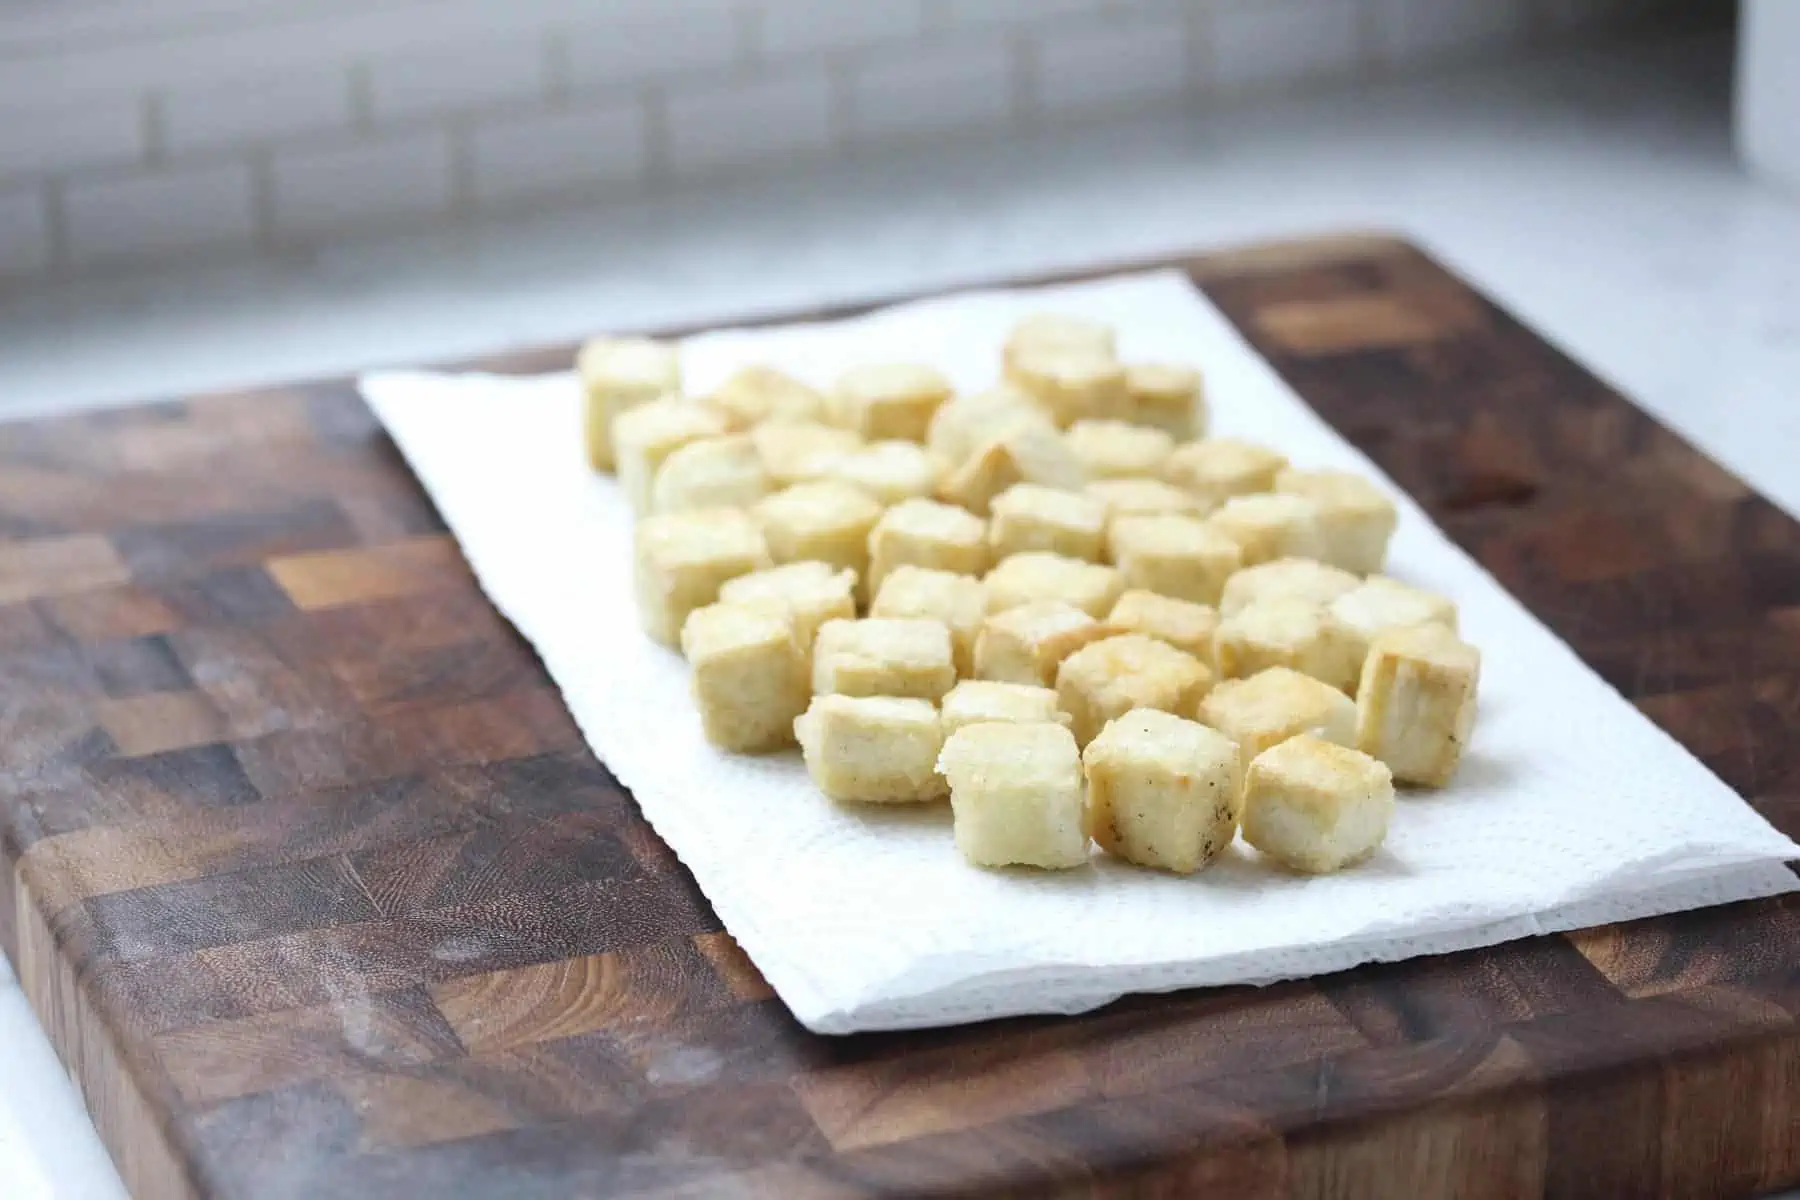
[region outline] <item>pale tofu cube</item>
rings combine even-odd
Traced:
[[[1046,552],[1027,552],[1012,555],[1001,561],[986,577],[988,612],[995,613],[1036,601],[1059,600],[1100,619],[1110,611],[1124,587],[1119,571],[1114,568]]]
[[[750,507],[769,492],[769,480],[751,437],[742,433],[694,440],[670,452],[656,471],[652,485],[651,509],[657,513],[716,507]]]
[[[1139,589],[1131,589],[1122,594],[1107,618],[1107,623],[1120,632],[1139,633],[1165,642],[1213,667],[1214,662],[1214,636],[1219,620],[1219,613],[1212,607]]]
[[[980,723],[960,728],[946,738],[937,765],[949,788],[956,846],[970,863],[982,866],[1031,866],[1052,869],[1074,868],[1087,863],[1089,841],[1084,823],[1083,781],[1080,756],[1067,728],[1057,723]]]
[[[1164,464],[1174,449],[1174,439],[1163,430],[1115,420],[1089,420],[1076,421],[1065,434],[1065,440],[1083,468],[1085,477],[1090,480],[1117,478],[1153,478],[1159,476]]]
[[[659,398],[678,394],[682,388],[678,354],[674,346],[640,338],[600,338],[584,343],[577,358],[577,371],[583,387],[586,448],[591,465],[598,470],[612,470],[615,464],[613,423],[621,413]]]
[[[1348,693],[1355,686],[1355,670],[1327,629],[1329,624],[1324,608],[1298,597],[1277,597],[1251,604],[1221,619],[1215,634],[1215,662],[1223,678],[1246,678],[1272,667],[1288,667]]]
[[[936,768],[943,741],[938,712],[928,700],[883,696],[855,697],[829,693],[815,696],[806,711],[795,721],[795,730],[810,777],[821,791],[834,801],[869,803],[918,803],[941,799],[946,791]]]
[[[1355,746],[1357,707],[1342,691],[1311,677],[1284,667],[1273,667],[1246,679],[1221,681],[1200,701],[1198,719],[1238,743],[1246,763],[1267,749],[1299,734],[1308,734],[1349,747]]]
[[[737,509],[712,509],[653,515],[638,523],[634,533],[634,587],[641,626],[652,639],[670,647],[678,646],[683,625],[692,610],[714,603],[724,582],[772,565],[760,529],[748,515]]]
[[[1303,733],[1264,752],[1251,761],[1246,776],[1242,829],[1246,841],[1264,855],[1293,870],[1313,874],[1328,873],[1367,859],[1384,841],[1396,799],[1390,769],[1364,753]]]
[[[1212,438],[1177,446],[1164,465],[1163,479],[1196,494],[1209,509],[1217,507],[1230,497],[1271,491],[1278,472],[1288,463],[1284,456],[1266,447],[1234,439]]]
[[[1017,322],[1009,332],[1003,347],[1003,363],[1009,365],[1016,358],[1040,352],[1076,352],[1111,358],[1116,356],[1116,335],[1111,327],[1103,323],[1065,314],[1042,313],[1029,315]]]
[[[1142,363],[1126,366],[1127,406],[1125,418],[1137,424],[1161,429],[1178,441],[1206,436],[1209,422],[1202,375],[1196,367],[1163,363]]]
[[[1086,494],[1103,502],[1107,508],[1108,529],[1120,519],[1137,516],[1203,516],[1209,509],[1190,493],[1160,480],[1142,479],[1095,480],[1083,488]]]
[[[1366,478],[1350,472],[1331,470],[1302,471],[1289,468],[1276,475],[1275,491],[1304,497],[1316,504],[1320,560],[1364,576],[1382,570],[1389,542],[1397,526],[1398,512],[1393,500]]]
[[[695,609],[682,627],[682,649],[692,667],[690,684],[707,740],[722,749],[748,753],[768,752],[795,744],[794,720],[807,708],[811,694],[791,622],[782,615],[721,603]]]
[[[955,396],[943,404],[933,416],[927,435],[927,448],[952,467],[959,467],[979,449],[1019,424],[1035,425],[1053,432],[1055,427],[1048,416],[1029,395],[1009,385],[1003,385],[986,391]]]
[[[906,564],[894,568],[885,576],[870,608],[870,615],[874,617],[939,620],[950,629],[956,673],[960,678],[973,675],[975,643],[986,617],[986,596],[984,583],[972,576]]]
[[[827,422],[829,409],[826,397],[819,391],[783,372],[765,365],[752,365],[734,372],[711,395],[712,402],[727,413],[737,428],[750,429],[766,421],[786,422],[790,421]]]
[[[890,440],[871,443],[859,449],[843,454],[830,462],[825,477],[860,487],[886,506],[912,498],[928,498],[933,495],[944,470],[943,463],[923,447],[911,442]]]
[[[1480,669],[1480,652],[1441,624],[1425,624],[1383,633],[1375,637],[1364,665],[1357,694],[1358,721],[1357,748],[1381,760],[1403,782],[1438,787],[1448,784],[1468,743],[1474,721]]]
[[[825,478],[838,459],[861,448],[863,440],[851,431],[805,420],[773,421],[754,427],[750,432],[773,487],[779,488]]]
[[[1454,603],[1443,597],[1383,576],[1372,576],[1327,606],[1327,630],[1336,658],[1345,665],[1349,680],[1346,690],[1354,690],[1373,640],[1382,633],[1427,624],[1440,624],[1453,631],[1457,629],[1457,612]]]
[[[1007,363],[1007,381],[1032,397],[1052,418],[1063,429],[1082,419],[1118,419],[1126,409],[1125,370],[1113,357],[1083,350],[1035,349],[1014,354]]]
[[[1094,641],[1112,635],[1111,628],[1080,609],[1060,601],[1042,601],[1023,605],[987,618],[977,641],[975,660],[976,674],[980,679],[1049,687],[1054,684],[1059,666],[1067,656]]]
[[[1095,641],[1066,657],[1058,669],[1056,686],[1061,707],[1070,714],[1072,730],[1079,744],[1086,746],[1109,721],[1139,707],[1184,715],[1193,715],[1199,701],[1212,684],[1212,673],[1201,661],[1161,641],[1138,634],[1121,634]]]
[[[1127,586],[1193,602],[1216,606],[1225,583],[1242,565],[1240,545],[1199,518],[1177,516],[1140,516],[1115,519],[1108,532],[1109,557],[1117,566]]]
[[[775,564],[814,561],[855,572],[859,580],[866,578],[869,568],[869,539],[883,512],[881,505],[861,490],[846,484],[824,481],[793,485],[762,500],[753,511],[766,536],[770,555]]]
[[[985,521],[961,508],[924,499],[911,499],[894,506],[883,514],[869,535],[870,568],[867,576],[870,595],[876,594],[887,574],[900,565],[909,564],[980,577],[989,563]]]
[[[796,561],[731,579],[720,588],[719,601],[789,620],[804,663],[804,678],[810,683],[813,645],[819,629],[828,621],[855,618],[855,571],[818,561]]]
[[[1303,496],[1264,493],[1231,497],[1205,519],[1212,527],[1237,542],[1243,554],[1243,566],[1249,567],[1280,558],[1317,558],[1319,547],[1317,507]]]
[[[836,423],[853,430],[868,441],[895,439],[923,443],[935,411],[951,396],[952,386],[939,371],[925,365],[905,363],[880,363],[854,367],[839,378],[834,399]]]
[[[1234,838],[1240,811],[1242,771],[1238,745],[1217,731],[1170,713],[1146,708],[1133,710],[1109,722],[1087,746],[1082,755],[1088,786],[1087,818],[1090,835],[1106,852],[1128,861],[1181,874],[1195,873],[1222,852]]]
[[[659,469],[675,451],[693,442],[718,437],[728,432],[726,418],[716,409],[705,403],[681,398],[666,398],[639,405],[620,414],[613,424],[614,451],[619,482],[635,513],[641,515],[652,511],[654,480]]]
[[[1023,552],[1040,551],[1091,561],[1099,561],[1104,551],[1106,508],[1103,501],[1078,493],[1021,482],[995,497],[991,503],[988,537],[996,559]]]
[[[1280,558],[1243,569],[1227,579],[1219,606],[1222,614],[1229,616],[1253,603],[1280,597],[1292,597],[1306,600],[1323,607],[1355,588],[1362,582],[1359,578],[1345,570],[1310,559],[1298,558]]]
[[[813,648],[812,689],[815,694],[909,697],[936,702],[955,685],[956,675],[950,631],[942,621],[925,619],[872,618],[828,621],[820,628]]]
[[[1047,687],[977,679],[966,679],[959,682],[943,699],[941,705],[941,719],[946,738],[965,725],[990,722],[1067,724],[1070,718],[1059,709],[1056,693]]]
[[[1032,422],[1016,422],[980,447],[956,469],[947,474],[940,487],[940,496],[983,516],[988,514],[993,498],[1020,483],[1032,483],[1055,489],[1078,490],[1084,481],[1082,468],[1058,432],[1048,425]]]

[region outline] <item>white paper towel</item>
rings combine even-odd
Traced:
[[[804,1026],[825,1033],[949,1024],[1023,1013],[1085,1011],[1130,992],[1282,979],[1792,890],[1800,850],[1601,680],[1403,497],[1390,571],[1458,601],[1464,634],[1484,651],[1480,717],[1462,768],[1448,791],[1402,796],[1385,846],[1369,863],[1333,877],[1297,878],[1265,868],[1240,846],[1196,876],[1180,879],[1096,858],[1088,868],[1062,873],[992,872],[966,866],[951,843],[948,811],[838,807],[815,792],[796,753],[759,758],[728,755],[706,745],[689,697],[685,663],[638,632],[630,584],[631,517],[616,484],[585,465],[577,384],[569,375],[522,378],[395,373],[365,377],[361,387],[450,525],[489,597],[536,647],[592,747],[636,797],[647,819],[690,869],[722,920]],[[1299,464],[1380,473],[1306,407],[1181,275],[1167,271],[1037,291],[970,294],[905,305],[846,322],[706,334],[683,344],[683,368],[691,390],[705,392],[742,364],[765,361],[821,386],[852,363],[927,359],[967,390],[993,383],[1004,332],[1022,313],[1055,309],[1115,324],[1123,357],[1201,362],[1207,372],[1216,431],[1272,443]]]

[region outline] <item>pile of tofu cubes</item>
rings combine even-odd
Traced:
[[[1366,859],[1387,835],[1396,783],[1442,788],[1454,774],[1474,717],[1480,654],[1458,637],[1453,603],[1380,574],[1397,517],[1391,498],[1357,474],[1292,467],[1275,448],[1209,436],[1202,375],[1192,366],[1119,362],[1110,327],[1049,314],[1019,322],[1004,345],[1000,387],[964,395],[928,365],[878,363],[850,370],[823,392],[769,367],[744,368],[705,398],[684,395],[675,348],[638,338],[590,341],[580,355],[590,463],[616,477],[636,516],[634,580],[643,630],[686,656],[705,737],[727,751],[766,754],[798,745],[819,790],[843,804],[951,803],[955,844],[974,865],[1070,868],[1089,862],[1090,842],[1126,862],[1185,874],[1202,868],[1241,835],[1263,858],[1304,873],[1330,872]]]

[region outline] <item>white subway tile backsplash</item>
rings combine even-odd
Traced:
[[[296,150],[275,154],[270,171],[272,215],[276,236],[311,235],[372,226],[404,217],[442,214],[450,208],[451,158],[448,134],[438,130],[408,136],[324,148]]]
[[[647,119],[642,104],[626,102],[579,111],[555,112],[482,124],[471,133],[470,157],[474,194],[478,206],[495,209],[511,203],[567,194],[608,184],[628,184],[642,179],[647,163]]]
[[[1428,58],[1452,57],[1490,52],[1514,44],[1523,37],[1527,25],[1525,0],[1459,0],[1454,4],[1438,0],[1374,0],[1375,29],[1380,53],[1387,63],[1407,63]]]
[[[1348,74],[1361,64],[1359,8],[1343,0],[1265,0],[1260,4],[1225,7],[1216,13],[1211,26],[1209,77],[1219,90],[1229,93]]]
[[[0,106],[0,182],[49,176],[70,170],[130,164],[146,157],[144,101],[124,98],[69,107],[53,106],[54,94],[44,96],[44,105],[11,110]]]
[[[924,0],[926,27],[933,29],[965,28],[1027,22],[1039,23],[1076,14],[1095,14],[1108,8],[1108,0],[972,0]]]
[[[1046,34],[1036,41],[1035,93],[1040,112],[1050,116],[1076,115],[1163,102],[1181,96],[1188,84],[1190,30],[1186,21],[1178,15],[1128,23],[1088,24]]]
[[[236,83],[171,89],[161,95],[163,149],[172,155],[252,144],[264,144],[291,137],[347,129],[351,120],[351,85],[347,70],[312,73],[294,73],[266,79],[243,79]]]
[[[765,0],[758,15],[758,50],[767,57],[782,58],[849,49],[915,38],[921,30],[923,21],[920,0]]]
[[[254,234],[250,177],[247,164],[228,163],[213,166],[70,183],[64,191],[64,219],[70,260],[76,267],[121,260],[152,258],[196,249],[251,244]]]
[[[527,35],[464,41],[417,48],[402,54],[368,59],[367,64],[372,111],[378,125],[429,114],[470,111],[544,99],[549,95],[549,58],[547,34],[533,32]]]
[[[724,71],[739,62],[742,48],[736,11],[727,6],[699,9],[679,18],[626,21],[612,24],[594,23],[571,26],[562,36],[570,86],[577,90],[621,88],[662,77]]]
[[[876,142],[1000,127],[1010,118],[1015,86],[1015,54],[1009,42],[993,40],[943,49],[937,48],[863,66],[850,75],[851,136],[858,141]]]
[[[713,86],[671,94],[667,99],[666,118],[669,166],[676,175],[700,174],[724,168],[747,166],[764,160],[777,162],[824,151],[831,143],[832,93],[828,78],[823,69],[810,70],[728,86]]]
[[[0,278],[39,273],[49,268],[52,257],[47,195],[41,186],[0,193]]]

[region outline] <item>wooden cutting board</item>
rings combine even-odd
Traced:
[[[1080,1019],[1021,1019],[935,1032],[820,1038],[799,1029],[573,726],[534,655],[483,600],[440,521],[347,381],[0,428],[0,846],[15,886],[0,889],[0,938],[129,1184],[139,1195],[280,1198],[997,1194],[1440,1197],[1730,1195],[1800,1180],[1800,901],[1757,902],[1269,987],[1132,998]],[[1610,681],[1790,835],[1800,828],[1800,526],[1408,245],[1350,237],[1206,256],[1180,263],[1309,401]],[[563,348],[482,366],[542,370],[569,361]]]

